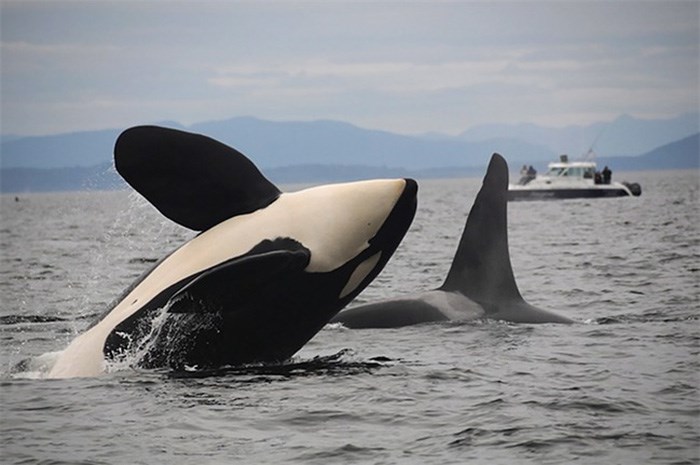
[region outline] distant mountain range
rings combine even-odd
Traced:
[[[468,142],[457,138],[438,140],[416,136],[407,136],[381,131],[364,129],[347,123],[331,121],[295,122],[272,122],[249,117],[238,117],[233,119],[195,124],[186,128],[177,123],[165,122],[156,124],[207,135],[234,147],[247,155],[259,166],[265,168],[300,165],[356,165],[398,167],[417,169],[437,167],[483,165],[495,149],[493,141]],[[113,145],[121,129],[115,129],[37,137],[15,138],[2,143],[2,168],[56,168],[80,166],[84,167],[111,162]],[[551,158],[552,153],[544,147],[535,144],[504,140],[498,144],[498,151],[516,153],[525,158],[543,157]]]
[[[597,159],[599,164],[607,164],[617,170],[670,169],[699,168],[698,136],[699,120],[697,113],[665,120],[641,120],[624,116],[611,123],[600,123],[584,127],[548,128],[531,125],[487,125],[475,127],[457,136],[429,135],[409,136],[362,128],[346,123],[334,121],[294,122],[273,122],[250,117],[200,123],[186,127],[174,122],[162,122],[156,124],[205,134],[234,147],[246,154],[275,182],[299,182],[338,181],[393,176],[438,177],[479,175],[494,151],[506,156],[515,172],[523,163],[543,167],[560,153],[568,153],[576,158],[593,146],[602,156]],[[0,191],[11,192],[117,188],[124,185],[112,168],[112,148],[121,128],[37,137],[3,136],[0,145]]]
[[[609,157],[632,156],[646,153],[658,147],[694,134],[700,131],[700,114],[696,112],[682,115],[669,119],[642,120],[624,114],[611,122],[602,122],[584,126],[569,126],[561,128],[548,128],[530,124],[505,125],[499,124],[478,125],[463,132],[458,137],[471,142],[491,140],[505,136],[524,142],[544,146],[557,154],[567,154],[577,157],[591,150]]]
[[[657,148],[639,156],[629,157],[598,157],[597,162],[600,167],[607,165],[619,171],[654,170],[683,169],[700,169],[700,133],[695,134]]]

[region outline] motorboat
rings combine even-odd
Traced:
[[[524,166],[519,181],[515,184],[510,183],[508,191],[508,200],[535,200],[558,199],[641,196],[641,187],[638,183],[616,182],[611,181],[612,172],[606,166],[602,171],[598,171],[595,161],[569,161],[568,155],[561,155],[559,161],[548,164],[548,171],[544,174],[537,174],[531,167],[527,170]]]

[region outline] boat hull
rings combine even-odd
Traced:
[[[564,199],[587,198],[600,198],[615,197],[630,196],[630,192],[624,188],[593,188],[561,188],[539,189],[508,189],[508,201],[529,200],[553,200]]]

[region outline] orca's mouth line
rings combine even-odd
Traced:
[[[390,243],[388,244],[396,243],[392,252],[398,246],[413,220],[417,207],[417,199],[418,185],[416,181],[410,178],[403,178],[406,184],[401,195],[395,204],[392,210],[375,236],[368,241],[372,247],[375,243],[379,244],[377,248],[381,249],[383,244]]]

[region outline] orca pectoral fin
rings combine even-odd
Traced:
[[[310,252],[304,247],[292,250],[286,249],[249,254],[226,262],[204,272],[173,295],[167,303],[168,313],[228,312],[245,305],[251,299],[266,289],[271,281],[277,279],[290,279],[305,269],[310,259]]]
[[[170,219],[185,227],[198,231],[205,230],[231,217],[251,212],[267,206],[279,197],[281,191],[264,177],[253,163],[237,150],[206,136],[155,126],[139,126],[125,130],[117,139],[114,150],[115,166],[120,175],[163,214]]]

